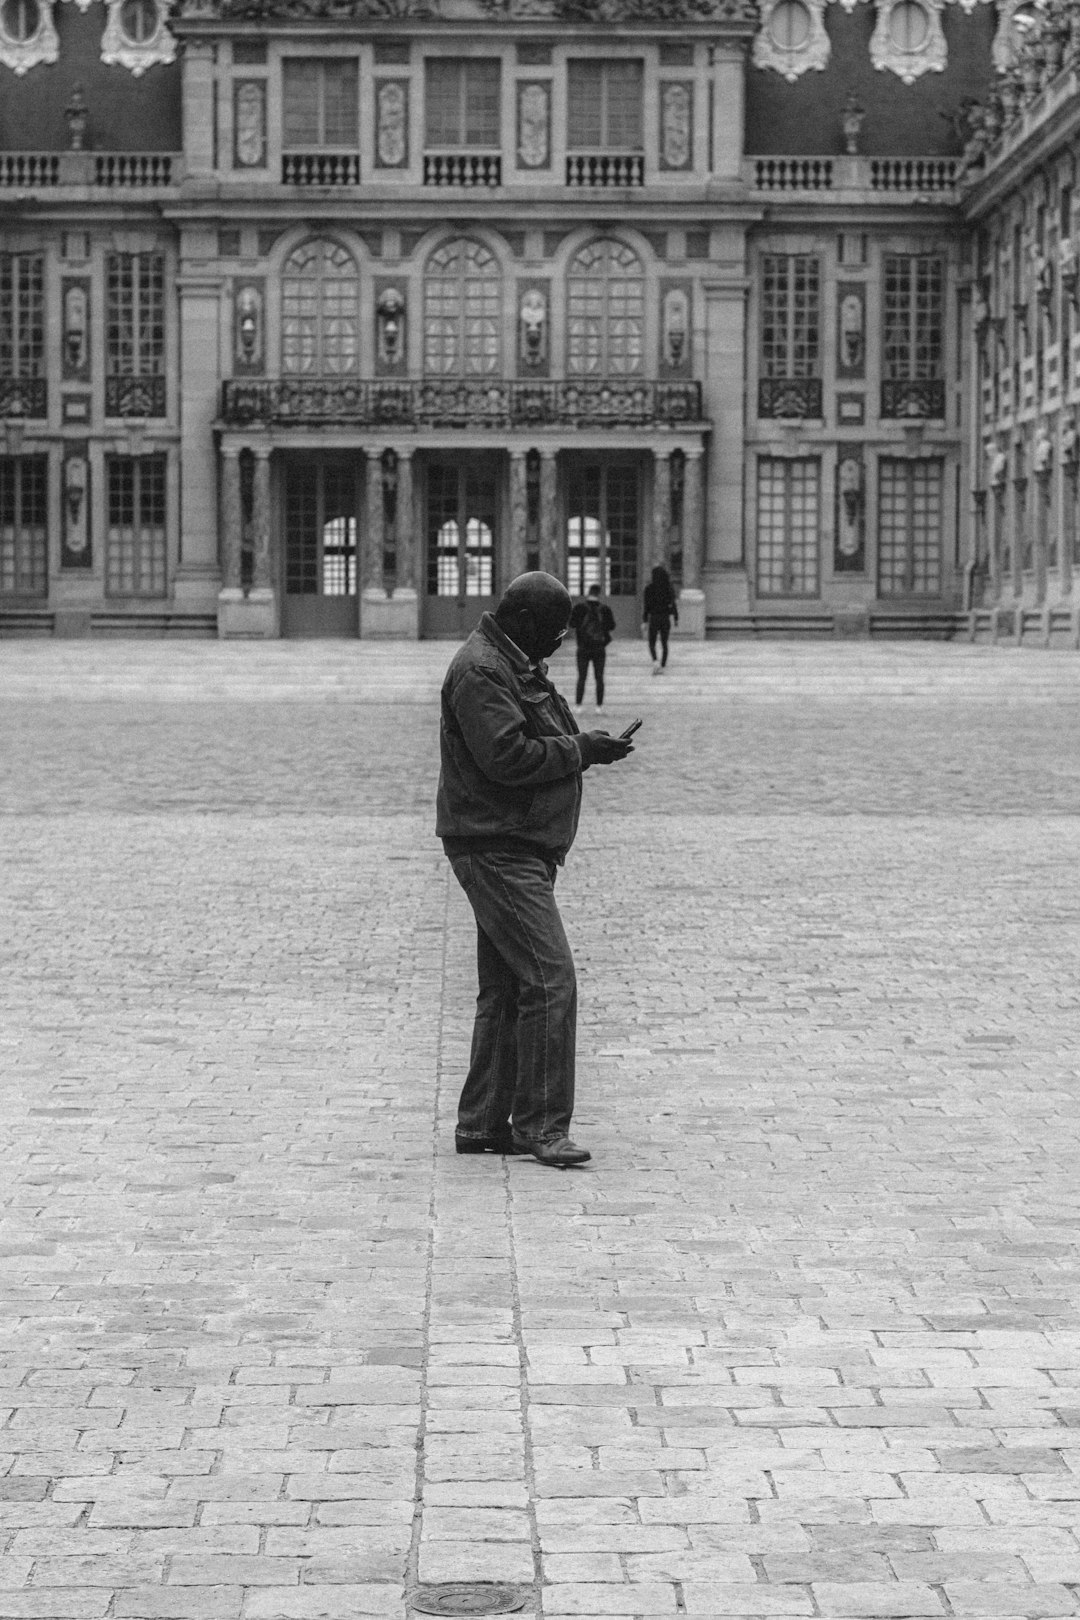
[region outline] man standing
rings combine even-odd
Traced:
[[[587,596],[573,606],[569,627],[575,630],[577,649],[577,679],[575,707],[579,711],[583,702],[589,667],[593,667],[595,678],[597,714],[603,714],[606,648],[612,638],[615,627],[615,618],[609,606],[600,600],[601,586],[593,583],[589,588]]]
[[[602,731],[580,733],[566,702],[547,679],[545,660],[559,647],[568,627],[572,602],[564,586],[550,574],[534,571],[517,577],[452,659],[443,686],[436,830],[476,916],[479,990],[469,1069],[459,1103],[455,1143],[458,1153],[531,1153],[541,1164],[564,1168],[591,1158],[568,1137],[574,1102],[576,1025],[576,972],[554,895],[555,875],[576,835],[585,768],[626,758],[633,744]]]

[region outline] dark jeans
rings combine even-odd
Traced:
[[[487,852],[451,857],[454,873],[469,899],[477,921],[477,959],[479,987],[469,1070],[459,1101],[457,1132],[461,1136],[488,1137],[503,1131],[511,1114],[514,1136],[526,1141],[553,1141],[568,1134],[574,1104],[577,996],[574,963],[553,892],[557,867],[537,854]]]
[[[662,646],[661,667],[665,667],[668,660],[668,646],[671,621],[668,616],[660,616],[650,615],[648,622],[648,643],[651,658],[655,661],[656,655],[656,646],[658,635]]]
[[[577,666],[578,674],[575,703],[582,704],[590,662],[595,670],[596,697],[597,706],[602,706],[604,697],[604,672],[606,657],[606,647],[588,648],[578,646],[577,651]]]

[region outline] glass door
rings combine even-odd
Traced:
[[[585,594],[591,585],[599,582],[602,594],[613,610],[620,634],[635,633],[639,617],[639,550],[641,537],[639,464],[635,461],[594,461],[576,457],[571,462],[567,484],[567,587],[575,599]]]
[[[483,611],[493,609],[497,600],[497,546],[499,487],[497,462],[491,457],[466,456],[456,461],[431,461],[426,472],[426,587],[424,611],[424,634],[431,636],[464,637],[476,626]]]
[[[356,463],[349,459],[291,455],[286,458],[284,490],[284,555],[283,634],[290,636],[355,636],[359,633],[357,494]]]

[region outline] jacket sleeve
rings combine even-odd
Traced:
[[[525,717],[515,696],[493,673],[473,668],[462,677],[451,695],[451,706],[468,751],[484,777],[505,786],[538,786],[579,772],[593,762],[591,743],[585,734],[531,737],[527,733]]]
[[[611,609],[605,605],[604,608],[604,623],[605,633],[610,637],[614,635],[616,628],[616,621],[613,613]]]

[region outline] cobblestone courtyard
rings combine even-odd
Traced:
[[[1070,654],[952,646],[680,646],[664,682],[644,681],[640,648],[615,647],[609,728],[646,716],[628,765],[587,774],[582,832],[559,886],[581,979],[580,1096],[574,1131],[595,1156],[580,1173],[453,1155],[452,1127],[475,994],[472,918],[432,835],[438,681],[450,647],[0,644],[0,1355],[0,1616],[88,1620],[404,1620],[415,1581],[510,1580],[529,1588],[528,1615],[613,1617],[1045,1617],[1080,1614],[1080,660]]]

